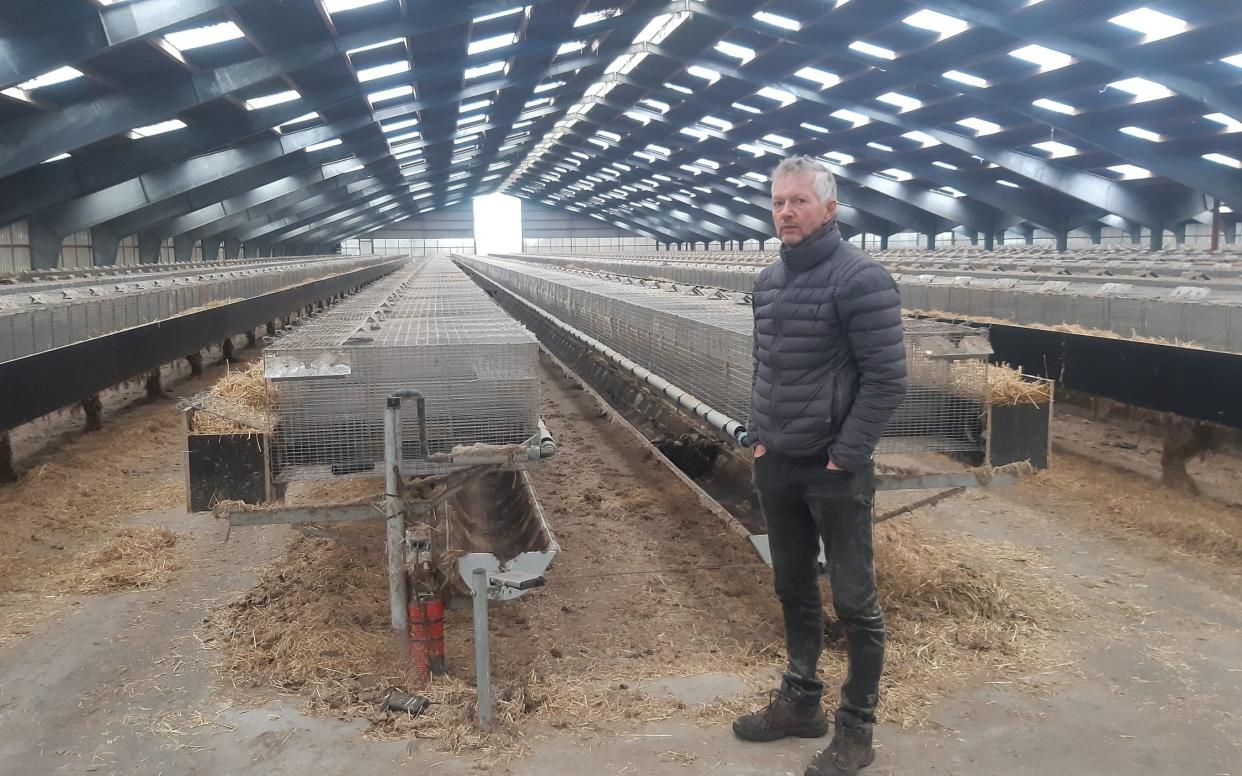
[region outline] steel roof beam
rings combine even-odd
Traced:
[[[67,65],[73,65],[124,43],[163,33],[186,23],[252,1],[247,0],[132,0],[124,4],[100,7],[89,14],[57,19],[53,22],[36,28],[10,31],[0,36],[0,88],[12,86]]]

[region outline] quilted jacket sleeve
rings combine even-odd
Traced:
[[[858,372],[858,390],[854,401],[829,452],[830,460],[845,470],[854,472],[864,467],[873,454],[885,427],[905,395],[907,378],[905,350],[902,331],[900,294],[891,276],[879,264],[869,263],[851,277],[838,297],[837,306],[842,326],[850,344]]]

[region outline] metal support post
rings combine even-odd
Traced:
[[[488,609],[488,590],[489,584],[487,570],[483,568],[474,568],[471,577],[471,587],[473,599],[477,699],[476,703],[478,723],[481,728],[486,729],[492,726],[492,699],[490,681],[490,655]]]

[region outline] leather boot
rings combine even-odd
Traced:
[[[830,726],[820,703],[808,704],[799,704],[793,694],[784,687],[771,691],[769,704],[757,712],[743,716],[734,721],[733,730],[738,738],[749,741],[762,742],[774,741],[789,736],[812,738],[825,736]]]
[[[856,776],[861,769],[871,764],[875,757],[871,725],[861,728],[847,727],[838,722],[833,739],[829,746],[814,757],[805,772],[805,776]]]

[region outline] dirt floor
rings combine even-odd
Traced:
[[[500,732],[480,737],[467,723],[473,679],[466,612],[448,613],[450,676],[427,691],[439,703],[414,722],[374,712],[375,688],[385,684],[382,561],[365,531],[332,539],[307,537],[286,528],[235,529],[228,543],[213,518],[179,509],[181,419],[171,401],[114,410],[104,432],[59,439],[36,457],[26,483],[0,487],[5,569],[0,604],[0,774],[355,773],[362,762],[414,773],[611,774],[798,774],[821,741],[750,745],[733,740],[726,721],[772,686],[780,665],[780,625],[769,574],[752,553],[643,448],[609,421],[575,381],[546,368],[541,384],[545,416],[562,453],[535,473],[535,487],[562,548],[544,589],[492,611]],[[1242,562],[1167,531],[1178,514],[1210,513],[1214,526],[1242,514],[1209,501],[1168,494],[1144,503],[1165,518],[1156,529],[1119,499],[1151,486],[1141,476],[1062,456],[1057,470],[1019,487],[974,493],[900,520],[880,533],[881,583],[893,638],[875,774],[1193,773],[1242,775],[1242,656]],[[127,557],[117,543],[139,546],[136,566],[158,574],[119,576],[119,592],[82,594]],[[842,655],[830,648],[823,667],[830,686],[840,679]],[[308,500],[349,497],[356,484],[300,494]],[[303,630],[262,631],[272,617],[293,617]],[[57,474],[55,499],[34,478],[42,467]],[[375,663],[376,676],[357,672],[358,661]],[[175,386],[183,394],[201,389],[197,380]],[[107,459],[102,470],[73,463]]]

